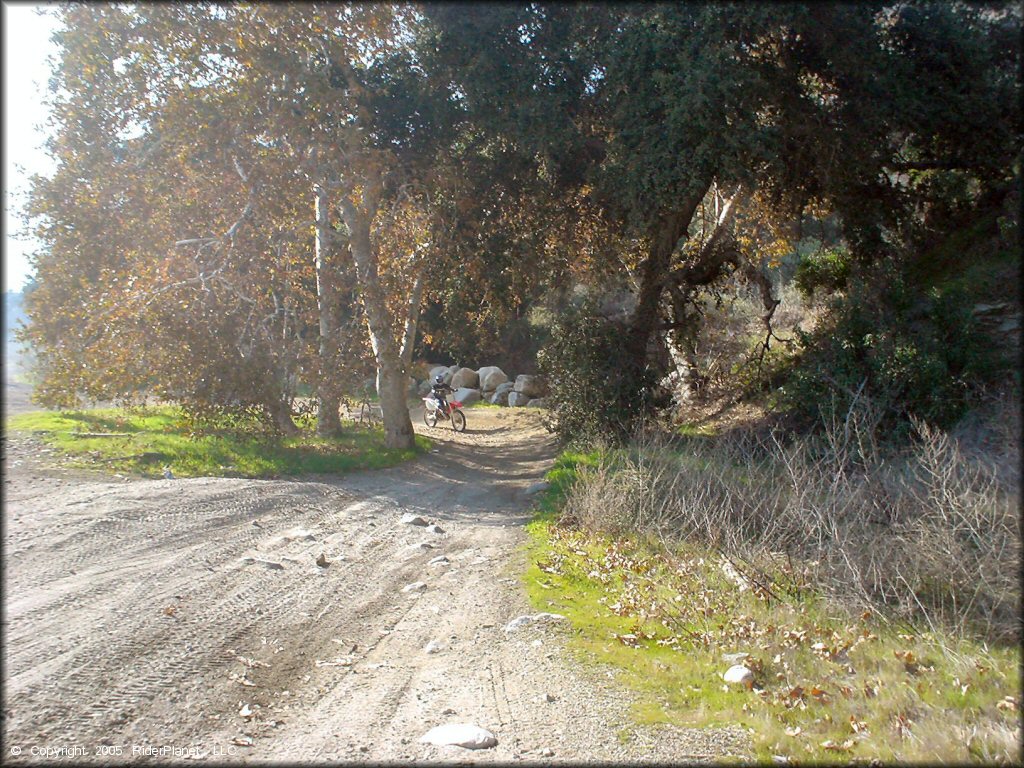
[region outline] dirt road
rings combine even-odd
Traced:
[[[17,762],[148,761],[179,762],[188,757],[220,762],[248,761],[529,760],[684,761],[743,751],[742,733],[634,730],[625,737],[630,698],[599,670],[580,669],[563,647],[568,629],[554,622],[506,632],[507,622],[531,611],[518,581],[531,484],[540,480],[554,453],[553,442],[532,411],[470,410],[467,434],[420,427],[436,441],[437,451],[403,467],[336,478],[265,481],[215,478],[142,480],[100,477],[56,469],[30,443],[5,439],[4,761]],[[428,729],[443,723],[474,723],[495,733],[498,746],[476,751],[420,743]],[[422,515],[444,532],[400,522],[407,512]]]

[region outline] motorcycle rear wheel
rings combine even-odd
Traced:
[[[436,410],[424,409],[424,421],[426,425],[432,427],[436,426],[438,418]]]

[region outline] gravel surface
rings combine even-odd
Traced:
[[[140,480],[65,470],[37,440],[7,435],[4,440],[5,683],[3,693],[4,762],[180,762],[189,757],[219,762],[438,761],[689,762],[745,754],[749,742],[741,730],[636,729],[629,724],[630,697],[602,668],[580,667],[564,649],[569,629],[564,622],[536,622],[508,634],[503,627],[519,615],[533,613],[519,583],[531,486],[543,476],[556,450],[536,411],[470,409],[467,433],[417,426],[436,441],[436,452],[398,468],[330,478],[261,481],[220,478]],[[477,750],[420,743],[427,730],[446,723],[474,723],[497,736],[497,747]],[[443,533],[400,522],[410,512],[440,525]],[[416,581],[426,588],[402,592]]]

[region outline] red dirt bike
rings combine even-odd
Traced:
[[[466,427],[466,419],[464,414],[460,409],[463,403],[455,400],[449,401],[447,410],[441,407],[439,401],[432,397],[423,398],[425,404],[424,421],[427,425],[433,427],[441,420],[450,420],[454,431],[463,432]]]

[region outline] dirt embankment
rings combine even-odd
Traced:
[[[532,411],[471,409],[466,434],[422,427],[438,444],[435,452],[403,467],[337,478],[263,481],[219,478],[142,480],[113,479],[54,469],[31,441],[5,439],[5,677],[3,709],[4,759],[13,762],[200,758],[219,761],[542,760],[676,761],[709,758],[743,749],[738,734],[640,730],[623,739],[630,699],[598,670],[579,669],[564,648],[566,627],[539,624],[506,633],[509,620],[530,612],[518,581],[531,484],[541,479],[554,453],[553,442]],[[418,742],[432,726],[453,722],[478,724],[497,735],[498,747],[474,752]],[[400,522],[405,513],[419,514],[440,525],[442,532]]]

